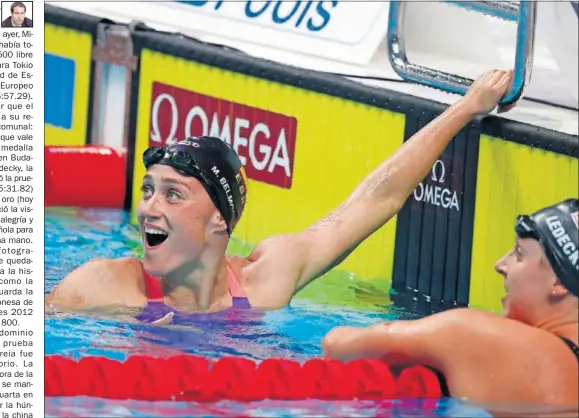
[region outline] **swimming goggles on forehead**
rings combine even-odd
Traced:
[[[515,231],[519,237],[524,238],[532,238],[540,241],[540,238],[537,232],[534,221],[532,219],[529,215],[518,215],[515,226]]]
[[[206,176],[191,154],[184,151],[170,149],[167,147],[150,147],[143,153],[143,162],[147,170],[152,165],[153,165],[165,160],[169,163],[169,165],[190,176],[194,177],[208,185],[215,187],[214,182],[210,180],[210,178]]]
[[[174,149],[170,149],[170,147],[150,147],[143,153],[143,162],[146,169],[155,164],[162,163],[170,166],[186,174],[199,180],[216,207],[224,217],[228,226],[228,232],[231,236],[231,229],[229,225],[233,214],[230,212],[228,203],[220,192],[220,186],[205,174],[203,169],[198,164],[190,153]]]
[[[161,147],[155,146],[147,149],[143,155],[143,162],[147,170],[151,165],[159,163],[163,159],[168,159],[173,164],[180,167],[184,172],[191,172],[191,175],[196,174],[201,171],[198,165],[191,155],[183,151],[169,149],[168,147]]]

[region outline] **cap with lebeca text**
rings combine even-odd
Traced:
[[[554,205],[542,209],[531,215],[520,215],[517,219],[515,231],[522,238],[535,238],[542,244],[548,261],[562,284],[574,295],[579,296],[579,199],[568,199]]]

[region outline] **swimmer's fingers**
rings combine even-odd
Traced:
[[[510,71],[501,72],[497,74],[493,81],[492,90],[495,96],[497,103],[506,95],[510,88],[512,82],[513,76],[513,70],[508,70]]]
[[[509,85],[513,75],[513,71],[511,70],[506,71],[500,70],[491,70],[484,73],[473,82],[469,90],[483,90],[494,89],[504,94],[506,89]]]
[[[513,74],[512,70],[506,71],[494,70],[485,73],[481,76],[471,85],[467,94],[466,99],[473,108],[476,113],[486,113],[492,111],[498,103],[506,94],[511,84]]]
[[[157,320],[152,322],[153,325],[167,325],[171,323],[173,319],[174,315],[174,312],[170,312],[163,317]]]

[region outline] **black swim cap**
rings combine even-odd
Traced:
[[[200,137],[190,137],[175,144],[163,147],[150,147],[143,153],[143,161],[146,169],[155,164],[161,164],[169,166],[189,176],[196,178],[202,185],[225,220],[228,228],[227,234],[231,235],[243,212],[246,202],[247,188],[245,175],[241,161],[233,148],[219,138],[207,136]]]
[[[518,217],[515,229],[518,236],[522,238],[533,238],[538,240],[542,245],[551,266],[562,284],[574,295],[579,296],[579,223],[578,216],[579,206],[578,199],[568,199],[559,203],[540,210],[531,215],[522,215]]]

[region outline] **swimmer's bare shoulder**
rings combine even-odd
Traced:
[[[46,299],[45,303],[60,311],[90,309],[112,307],[140,307],[145,305],[143,272],[141,261],[135,258],[122,258],[116,259],[96,258],[80,266],[67,275],[54,289]]]
[[[424,321],[423,326],[433,327],[432,331],[424,330],[432,345],[429,349],[435,366],[445,374],[452,394],[457,397],[466,397],[474,400],[491,399],[496,402],[505,402],[515,399],[522,402],[577,404],[577,362],[569,348],[556,336],[543,330],[481,310],[465,308],[452,310],[432,316]],[[404,327],[399,332],[408,332],[412,329]],[[415,340],[415,346],[426,342]],[[531,388],[527,382],[534,382]]]
[[[362,357],[379,357],[393,364],[421,364],[436,368],[445,375],[452,397],[467,398],[473,401],[540,403],[577,404],[577,362],[569,348],[557,337],[545,331],[484,311],[466,308],[458,308],[413,320],[398,320],[365,327],[337,327],[325,336],[322,344],[325,357],[343,360],[349,360]]]
[[[570,349],[554,334],[514,320],[472,309],[465,309],[456,315],[454,325],[461,330],[456,334],[451,327],[447,328],[446,337],[450,338],[454,333],[456,350],[445,358],[451,361],[445,366],[452,392],[459,396],[492,399],[497,402],[507,402],[515,399],[522,402],[569,404],[577,405],[577,361]],[[486,384],[481,384],[484,378],[488,379]],[[480,376],[478,380],[471,376]]]

